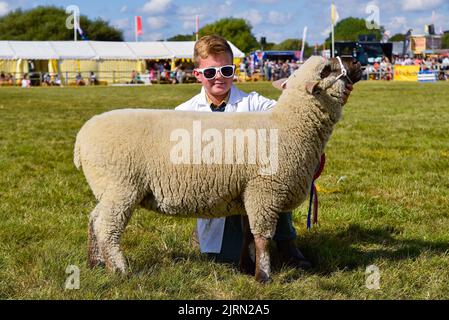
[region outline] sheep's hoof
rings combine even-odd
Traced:
[[[89,258],[88,261],[88,267],[92,269],[96,267],[99,267],[104,268],[105,266],[105,262],[103,261],[102,260]]]
[[[265,284],[271,282],[271,279],[268,274],[262,271],[256,273],[256,281],[258,281],[260,283]]]

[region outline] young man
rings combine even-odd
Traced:
[[[233,86],[234,70],[232,49],[225,39],[215,35],[202,37],[195,45],[194,52],[194,60],[195,66],[194,75],[202,85],[201,93],[179,106],[175,110],[207,112],[250,112],[265,111],[274,107],[276,101],[268,99],[254,92],[247,94]],[[211,219],[198,219],[197,224],[198,238],[201,252],[206,253],[217,261],[234,263],[238,264],[243,242],[243,235],[240,215],[231,217]],[[296,232],[292,224],[292,213],[285,213],[280,215],[274,239],[284,261],[294,267],[305,269],[311,267],[309,263],[295,246]]]

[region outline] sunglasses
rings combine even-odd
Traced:
[[[226,66],[216,67],[212,67],[200,69],[196,69],[198,73],[203,73],[204,77],[208,80],[211,80],[215,78],[217,74],[217,71],[220,71],[220,74],[225,78],[229,78],[233,77],[235,70],[235,65],[224,65]]]

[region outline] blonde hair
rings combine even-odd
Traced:
[[[196,42],[194,48],[194,61],[195,67],[198,67],[200,63],[200,59],[206,59],[210,55],[216,55],[225,53],[230,55],[232,61],[233,59],[233,53],[231,48],[228,42],[223,37],[216,35],[209,35],[203,37]]]

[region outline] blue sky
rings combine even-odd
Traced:
[[[30,8],[40,5],[56,5],[62,7],[77,5],[80,9],[81,13],[91,18],[101,17],[124,31],[125,40],[133,41],[134,15],[142,15],[144,34],[141,40],[162,40],[177,34],[188,34],[195,31],[195,16],[200,15],[200,27],[224,17],[241,17],[249,21],[253,27],[253,33],[258,39],[262,36],[267,37],[267,41],[277,43],[288,38],[301,38],[304,26],[308,27],[307,41],[312,44],[321,43],[327,36],[330,29],[330,0],[208,0],[135,0],[131,1],[117,0],[102,1],[88,0],[53,1],[49,0],[0,0],[0,16],[16,8]],[[340,19],[350,16],[362,18],[368,18],[374,11],[366,13],[366,10],[374,6],[379,9],[379,21],[392,35],[398,32],[405,32],[410,28],[414,29],[414,33],[421,35],[424,31],[424,24],[435,23],[436,31],[449,29],[449,0],[395,0],[385,1],[335,0]]]

